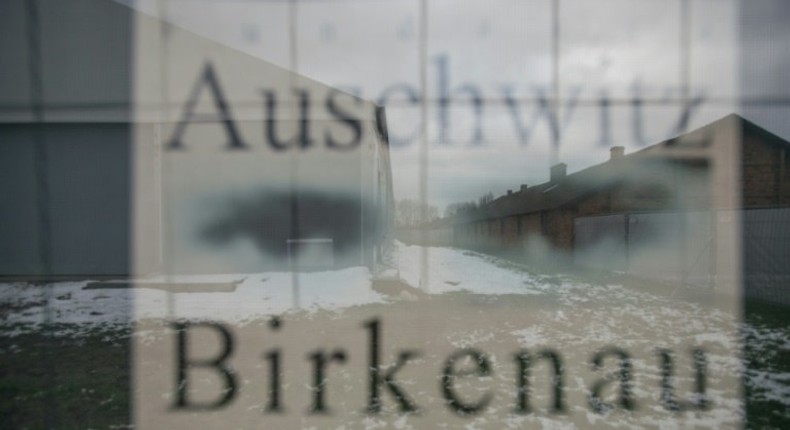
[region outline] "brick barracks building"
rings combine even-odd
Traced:
[[[790,277],[784,263],[790,255],[790,242],[787,237],[790,224],[790,165],[788,158],[790,143],[737,115],[733,114],[683,135],[625,155],[623,147],[612,147],[609,161],[567,175],[565,163],[551,167],[549,182],[534,186],[521,185],[519,189],[499,197],[484,207],[457,215],[452,228],[453,245],[524,259],[542,261],[549,254],[552,261],[571,261],[579,265],[602,269],[622,271],[651,278],[686,283],[711,283],[723,261],[718,255],[726,240],[721,233],[721,224],[740,221],[740,241],[744,278],[750,291],[764,291],[758,295],[777,295],[777,286]],[[787,293],[776,298],[786,303]]]

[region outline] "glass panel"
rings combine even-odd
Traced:
[[[456,428],[789,427],[786,367],[789,191],[787,65],[789,5],[781,0],[491,0],[76,0],[69,2],[6,0],[0,11],[0,194],[7,197],[0,216],[0,414],[8,428]]]

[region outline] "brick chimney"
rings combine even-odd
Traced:
[[[520,187],[520,192],[526,192],[528,188],[528,185],[526,184],[521,184]]]
[[[567,165],[564,163],[560,163],[555,165],[550,168],[550,182],[556,182],[566,177],[567,171]]]
[[[610,160],[614,160],[623,157],[625,152],[625,148],[622,146],[615,146],[610,148]]]
[[[513,191],[510,189],[507,190],[507,194],[508,196],[512,195]]]

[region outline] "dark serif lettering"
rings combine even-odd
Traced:
[[[330,355],[320,349],[308,355],[308,358],[313,361],[314,379],[312,390],[313,392],[313,402],[309,412],[316,413],[328,413],[328,409],[326,403],[325,389],[327,382],[325,371],[328,364],[333,361],[343,363],[346,361],[346,353],[341,350],[335,350]]]
[[[462,415],[470,415],[482,412],[492,399],[493,395],[489,392],[484,395],[476,402],[466,402],[462,401],[456,392],[454,385],[455,378],[462,376],[476,376],[481,377],[490,376],[492,372],[490,361],[482,352],[474,349],[463,349],[455,352],[446,360],[441,380],[441,387],[442,393],[450,409],[457,414]],[[456,364],[460,361],[468,357],[474,363],[474,367],[467,369],[460,370],[456,369]]]
[[[233,353],[233,339],[229,330],[220,323],[212,322],[192,322],[182,321],[172,323],[171,327],[175,330],[177,335],[176,374],[176,394],[173,409],[200,410],[215,410],[227,405],[232,401],[237,391],[237,383],[234,371],[226,362]],[[199,403],[189,400],[189,370],[199,367],[213,369],[223,378],[224,388],[216,400],[212,402],[203,402]],[[221,352],[215,357],[199,359],[188,357],[189,338],[188,333],[193,327],[203,327],[216,331],[221,337]]]
[[[602,414],[607,412],[615,408],[613,404],[604,402],[601,395],[604,388],[612,382],[615,381],[619,382],[620,388],[618,404],[624,409],[632,411],[635,407],[635,402],[633,398],[631,385],[632,367],[630,357],[627,352],[619,348],[612,347],[601,350],[593,356],[592,363],[592,370],[597,371],[602,369],[605,358],[609,356],[613,356],[619,359],[619,370],[606,376],[605,378],[599,380],[592,386],[591,393],[589,397],[589,405],[594,412]]]
[[[530,353],[525,350],[521,350],[514,355],[518,370],[517,375],[517,392],[516,413],[528,413],[532,411],[529,398],[531,388],[529,383],[532,364],[536,361]],[[553,395],[552,412],[563,412],[565,409],[563,398],[563,371],[562,362],[558,353],[551,350],[543,350],[536,354],[538,360],[542,359],[547,360],[552,366],[552,387]]]
[[[228,144],[228,149],[248,149],[235,125],[228,103],[224,95],[212,63],[206,63],[200,77],[193,87],[188,98],[181,121],[177,123],[176,128],[171,138],[166,145],[166,149],[175,150],[184,148],[182,139],[188,125],[193,122],[215,122],[220,121],[229,139]],[[217,113],[213,114],[199,114],[195,112],[201,91],[206,86],[211,93]]]
[[[380,387],[386,387],[398,403],[400,411],[404,413],[413,413],[419,410],[418,406],[408,397],[403,389],[396,383],[395,378],[396,373],[405,365],[408,360],[419,355],[418,351],[401,351],[398,356],[397,362],[394,366],[390,366],[386,372],[383,372],[380,363],[380,321],[377,319],[373,319],[362,324],[369,332],[369,399],[367,407],[367,411],[372,414],[380,413],[382,408],[381,400]]]

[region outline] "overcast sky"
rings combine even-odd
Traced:
[[[688,43],[683,43],[683,0],[561,0],[559,17],[560,157],[570,172],[607,160],[609,146],[622,145],[629,152],[677,134],[676,126],[686,106],[680,102],[684,76],[688,76],[689,95],[703,100],[691,110],[689,130],[734,112],[744,113],[736,98],[746,93],[758,97],[785,93],[788,67],[788,3],[780,0],[758,0],[759,6],[747,7],[734,0],[688,0]],[[552,0],[491,0],[485,1],[429,0],[427,18],[427,77],[429,142],[428,183],[429,200],[441,208],[449,203],[474,199],[490,190],[499,195],[523,183],[536,184],[546,181],[551,160],[551,137],[547,111],[540,98],[552,95]],[[365,98],[385,104],[394,144],[392,150],[396,198],[418,197],[419,143],[415,138],[420,122],[420,106],[409,98],[420,92],[420,4],[419,0],[304,0],[297,3],[292,31],[288,1],[138,0],[136,7],[212,39],[333,86],[354,90]],[[785,108],[747,108],[745,115],[786,136]],[[472,102],[475,96],[483,100],[479,117]],[[439,101],[444,91],[450,100],[444,112]],[[688,59],[688,75],[684,74],[684,58]]]

